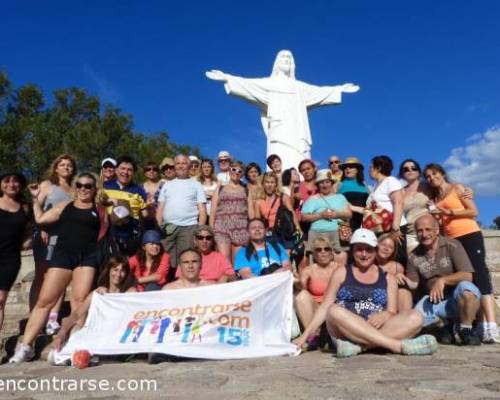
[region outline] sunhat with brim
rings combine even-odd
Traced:
[[[318,183],[322,181],[329,180],[333,182],[333,183],[336,182],[336,181],[330,170],[325,169],[321,169],[323,170],[318,171],[315,182]]]
[[[23,190],[26,187],[27,183],[27,181],[25,177],[22,173],[16,171],[12,171],[6,170],[7,171],[2,171],[0,174],[0,181],[9,176],[13,176],[17,177],[17,178],[21,184]]]
[[[175,163],[173,159],[169,157],[165,157],[162,161],[160,165],[160,169],[162,169],[167,166],[175,166]]]
[[[354,157],[349,157],[344,160],[344,161],[340,166],[341,169],[345,168],[347,166],[354,166],[360,169],[362,169],[364,168],[362,164],[358,158]]]
[[[355,231],[354,232],[351,238],[350,243],[351,245],[358,244],[366,244],[374,248],[378,246],[378,241],[376,236],[374,232],[368,229],[362,228],[360,228]]]
[[[229,152],[227,151],[220,151],[218,154],[218,160],[225,159],[230,159],[232,158]]]

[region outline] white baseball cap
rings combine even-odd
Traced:
[[[101,167],[105,165],[103,164],[110,163],[115,167],[116,167],[117,163],[115,159],[109,157],[104,159],[103,159],[101,163]]]
[[[363,228],[358,228],[353,234],[351,238],[350,243],[352,245],[357,243],[361,243],[366,244],[372,247],[377,247],[378,243],[376,235],[371,230]]]

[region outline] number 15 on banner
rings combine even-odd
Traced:
[[[217,329],[219,336],[219,343],[223,344],[227,344],[235,346],[249,346],[249,333],[248,329],[234,328],[228,328],[221,326]]]

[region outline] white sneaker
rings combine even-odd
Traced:
[[[500,344],[500,335],[498,329],[499,328],[486,328],[483,330],[482,341],[483,343],[488,344],[496,344],[494,343]]]
[[[45,330],[45,331],[47,335],[53,335],[57,333],[60,329],[61,327],[57,320],[49,320],[46,325]]]
[[[15,352],[15,354],[9,359],[9,363],[14,363],[16,364],[28,361],[30,361],[35,357],[35,353],[31,346],[22,344],[20,344]]]

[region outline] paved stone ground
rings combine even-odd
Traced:
[[[67,367],[52,367],[41,361],[15,366],[5,364],[0,367],[0,385],[8,379],[48,378],[75,379],[108,379],[111,385],[117,385],[118,379],[156,379],[157,391],[113,391],[55,392],[31,392],[27,391],[7,392],[0,386],[0,399],[24,400],[87,399],[118,399],[122,398],[187,400],[196,399],[210,400],[241,399],[336,399],[371,400],[412,399],[489,400],[500,399],[500,345],[484,345],[480,347],[441,346],[434,356],[412,357],[378,354],[367,354],[348,359],[335,359],[330,353],[310,352],[297,357],[286,357],[230,361],[195,361],[167,362],[149,366],[143,359],[125,363],[109,362],[84,370]]]

